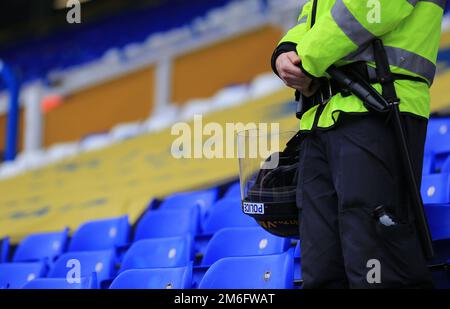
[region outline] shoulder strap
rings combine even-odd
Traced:
[[[313,0],[313,3],[311,15],[311,28],[315,25],[317,12],[318,0]]]
[[[400,101],[397,95],[394,82],[395,82],[395,78],[391,71],[387,54],[381,39],[378,38],[373,41],[372,45],[373,45],[376,68],[377,77],[379,82],[382,86],[382,94],[388,103],[393,104],[399,104]]]

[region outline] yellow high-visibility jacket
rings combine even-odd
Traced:
[[[400,109],[402,113],[408,113],[428,119],[430,111],[430,87],[435,76],[437,56],[439,48],[442,18],[446,0],[311,0],[304,5],[297,24],[282,39],[279,46],[294,46],[302,62],[302,67],[306,73],[316,77],[327,77],[326,70],[332,65],[340,66],[358,61],[366,61],[369,66],[375,66],[371,41],[376,37],[381,38],[386,48],[391,69],[395,73],[423,78],[426,82],[407,80],[397,80],[395,84],[398,96],[401,100]],[[354,96],[343,97],[339,94],[331,99],[318,117],[317,128],[328,128],[334,125],[341,112],[354,113],[368,112],[359,99]],[[316,105],[303,115],[300,124],[301,130],[311,130],[318,109]],[[375,88],[381,92],[380,84],[374,84]],[[313,14],[316,22],[311,26]]]

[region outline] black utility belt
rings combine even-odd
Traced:
[[[350,96],[352,95],[351,91],[343,87],[334,80],[326,78],[322,78],[319,80],[320,84],[320,88],[315,94],[310,97],[302,96],[298,90],[295,95],[298,103],[297,113],[297,118],[301,118],[303,114],[316,105],[326,104],[333,97],[338,94],[340,94],[344,97]],[[351,76],[357,79],[361,79],[371,84],[375,84],[379,83],[375,68],[369,66],[363,62],[359,62],[340,67],[339,69]],[[426,83],[428,82],[422,78],[399,74],[392,74],[395,81],[396,80],[408,80]]]

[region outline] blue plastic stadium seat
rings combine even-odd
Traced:
[[[13,262],[37,261],[42,260],[48,260],[49,262],[53,262],[55,258],[62,254],[64,252],[66,244],[68,237],[68,229],[58,232],[35,234],[30,235],[21,241],[19,245],[15,251],[13,258]]]
[[[135,241],[143,239],[180,236],[185,235],[194,235],[197,233],[199,224],[198,222],[199,218],[198,208],[194,206],[195,207],[187,207],[187,209],[171,210],[151,210],[147,211],[137,225],[134,239]]]
[[[297,242],[297,244],[294,251],[294,280],[300,280],[302,279],[301,268],[301,247],[300,242]]]
[[[230,186],[226,192],[225,196],[223,197],[228,198],[239,198],[241,197],[240,184],[241,183],[237,182]]]
[[[270,234],[260,227],[248,227],[244,228],[226,228],[221,230],[214,234],[207,247],[201,264],[208,267],[218,260],[225,257],[278,254],[287,250],[290,245],[290,239],[278,237]]]
[[[433,162],[434,158],[432,154],[426,154],[425,156],[424,154],[422,173],[424,175],[428,175],[434,173],[434,164]]]
[[[192,241],[190,236],[183,236],[179,237],[163,238],[146,239],[135,242],[124,256],[120,270],[120,272],[130,269],[159,268],[166,267],[183,267],[189,264],[193,257],[193,248]]]
[[[196,236],[195,248],[196,252],[204,255],[207,245],[214,233],[223,228],[234,227],[257,227],[258,225],[255,220],[248,216],[243,214],[241,207],[241,201],[239,197],[230,198],[226,197],[216,202],[213,206],[212,206],[208,217],[203,224],[203,233]]]
[[[440,153],[434,154],[433,159],[433,173],[442,173],[445,167],[446,162],[447,162],[450,157],[450,145],[449,146],[449,152],[447,153]],[[449,138],[449,140],[445,142],[450,144],[450,140]]]
[[[38,262],[33,263],[4,263],[0,264],[0,289],[19,289],[23,287],[26,283],[37,278],[42,277],[45,273],[46,269],[44,263]]]
[[[66,278],[68,274],[72,273],[79,265],[79,277],[90,277],[95,271],[98,282],[101,283],[102,281],[112,279],[115,274],[115,254],[113,250],[106,250],[104,251],[69,252],[59,257],[49,272],[48,277],[53,278]],[[78,265],[74,263],[79,263]]]
[[[428,121],[427,137],[431,138],[431,137],[436,135],[437,134],[443,135],[450,131],[450,118],[430,118],[429,123]]]
[[[242,211],[241,206],[241,202],[240,198],[223,198],[214,204],[211,208],[210,215],[205,221],[203,228],[203,234],[212,234],[219,230],[223,228],[230,227],[251,227],[258,226],[254,219],[246,215]]]
[[[94,276],[87,278],[80,278],[79,282],[69,282],[64,278],[44,278],[36,279],[27,283],[22,289],[98,289],[97,284]]]
[[[260,227],[244,227],[242,228],[224,228],[215,233],[209,242],[206,248],[205,253],[201,262],[201,266],[194,267],[193,280],[194,287],[198,284],[210,266],[219,259],[226,257],[230,257],[278,254],[284,252],[289,248],[291,241],[290,239],[278,237],[270,234]]]
[[[8,261],[9,253],[9,239],[10,238],[6,237],[0,240],[0,263],[5,263]]]
[[[196,227],[194,233],[195,234],[201,233],[202,223],[205,219],[207,216],[204,212],[203,214],[200,204],[194,202],[190,204],[186,204],[183,206],[176,206],[176,204],[166,204],[159,208],[157,211],[179,211],[190,212],[190,215],[193,219],[196,224]]]
[[[216,201],[218,194],[217,188],[206,190],[188,192],[176,193],[168,197],[161,203],[160,208],[165,209],[182,208],[191,205],[197,205],[200,210],[201,216],[204,217],[207,215],[212,204]]]
[[[200,283],[199,288],[202,289],[293,289],[293,251],[292,249],[282,254],[276,255],[241,257],[235,257],[223,258],[212,265],[207,272]]]
[[[134,269],[125,271],[117,276],[115,280],[111,283],[110,289],[187,289],[191,288],[192,265],[184,267],[172,268],[138,269]]]
[[[439,174],[427,175],[426,174],[423,178],[421,191],[424,203],[427,204],[445,204],[450,203],[450,174],[444,173]]]
[[[447,128],[438,133],[430,134],[427,137],[425,148],[425,155],[433,155],[433,168],[434,172],[438,172],[442,170],[444,163],[450,155],[450,131],[445,124],[444,128]]]
[[[95,251],[113,249],[126,245],[129,241],[130,227],[128,220],[128,216],[123,216],[121,217],[87,222],[79,227],[72,237],[68,251]]]
[[[450,239],[450,205],[426,205],[425,209],[429,225],[432,238],[435,242],[437,240]]]
[[[300,258],[301,256],[301,245],[299,241],[298,241],[295,247],[294,253],[294,257],[296,258]]]
[[[442,171],[442,173],[446,173],[450,174],[450,156],[449,156],[444,163],[442,167],[441,173]]]
[[[301,260],[299,259],[294,259],[294,280],[299,281],[303,279],[302,274],[301,264]]]

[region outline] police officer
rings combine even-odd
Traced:
[[[332,65],[357,71],[359,75],[381,92],[375,69],[374,53],[371,42],[379,37],[384,43],[395,82],[395,88],[401,101],[400,109],[417,180],[420,184],[425,137],[430,108],[430,88],[435,74],[445,0],[310,0],[304,5],[297,24],[283,38],[273,54],[272,65],[274,72],[289,86],[302,94],[304,103],[299,128],[307,135],[301,147],[297,201],[301,219],[300,230],[302,258],[302,271],[305,288],[356,288],[433,287],[420,245],[409,205],[411,205],[397,144],[388,117],[371,114],[358,98],[342,89],[329,80],[326,71]],[[388,220],[379,220],[375,213],[382,206]]]

